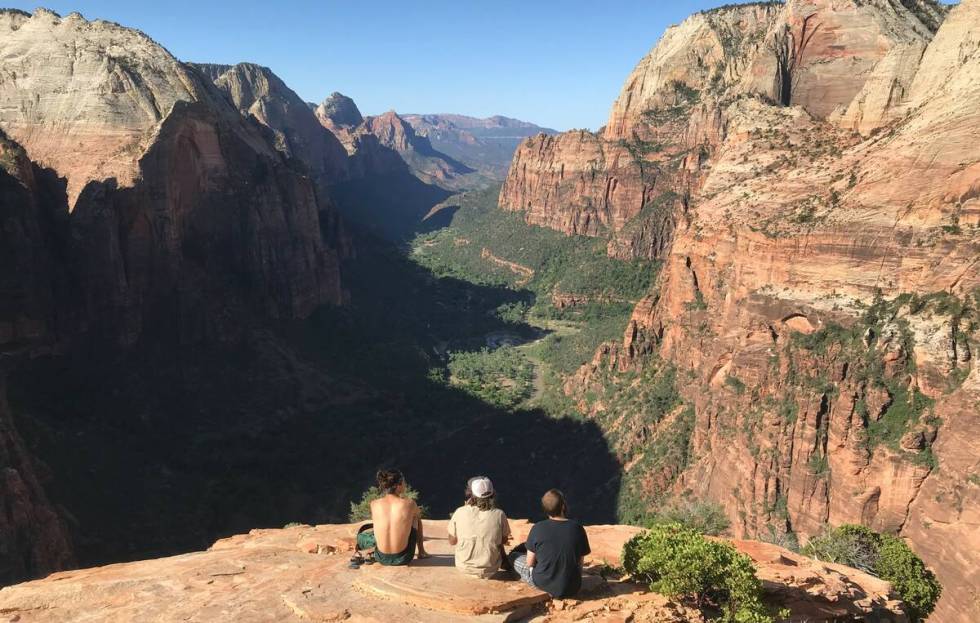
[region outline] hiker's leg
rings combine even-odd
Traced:
[[[524,553],[514,551],[509,555],[509,560],[515,572],[520,576],[521,580],[533,586],[533,583],[531,575],[531,569],[527,567],[527,555]]]
[[[424,536],[422,522],[420,515],[416,519],[417,541],[417,546],[418,558],[422,559],[430,557],[424,549]]]

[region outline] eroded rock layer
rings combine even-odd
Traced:
[[[686,201],[664,202],[665,192],[682,199],[698,189],[714,165],[717,149],[727,138],[731,103],[749,96],[777,105],[802,107],[809,115],[868,134],[909,111],[912,75],[946,10],[931,2],[920,3],[796,0],[786,4],[760,3],[701,12],[667,31],[656,47],[635,67],[614,104],[607,125],[598,132],[576,131],[553,137],[534,137],[520,146],[500,195],[500,207],[525,212],[528,223],[551,227],[567,233],[611,238],[611,256],[659,258],[670,244],[674,222],[684,214]]]
[[[905,536],[937,573],[945,588],[935,620],[967,622],[979,618],[977,587],[980,488],[975,440],[980,414],[980,373],[975,363],[980,315],[980,86],[980,1],[967,0],[949,11],[933,3],[791,1],[786,4],[729,8],[698,15],[670,31],[630,77],[602,134],[575,132],[523,144],[501,194],[501,207],[525,211],[527,221],[572,233],[609,236],[613,255],[660,257],[666,261],[655,292],[637,306],[622,343],[606,345],[566,388],[611,435],[637,495],[648,501],[688,494],[717,501],[725,508],[737,533],[803,542],[829,524],[858,523]],[[615,397],[617,392],[650,391],[668,380],[677,386],[684,403],[655,421]],[[624,244],[646,214],[660,214],[659,244]],[[638,170],[641,164],[668,173],[655,193]],[[638,155],[629,176],[613,153],[629,147]],[[668,192],[681,197],[665,215],[649,208]],[[685,155],[673,169],[662,157],[673,148]],[[666,141],[655,138],[664,128],[672,129]]]

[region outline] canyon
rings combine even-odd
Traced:
[[[85,566],[0,591],[0,615],[23,621],[81,618],[99,609],[109,621],[208,613],[215,620],[372,620],[410,611],[414,620],[545,618],[549,620],[701,620],[689,607],[605,578],[594,600],[498,609],[496,592],[466,611],[432,612],[432,604],[391,604],[421,589],[378,579],[365,600],[346,575],[347,506],[368,486],[381,454],[404,465],[436,518],[456,507],[446,487],[492,464],[511,516],[531,516],[541,490],[560,485],[606,548],[594,566],[615,562],[633,527],[597,524],[646,523],[656,510],[699,500],[719,505],[737,546],[755,560],[773,603],[790,606],[797,620],[907,620],[886,583],[865,573],[810,560],[794,551],[830,526],[856,522],[905,539],[942,581],[944,593],[930,621],[964,623],[980,619],[980,365],[980,0],[949,6],[927,0],[790,0],[720,7],[698,13],[668,30],[628,76],[603,129],[562,132],[503,117],[395,113],[364,117],[352,98],[335,92],[318,105],[307,103],[266,66],[183,63],[143,33],[112,23],[46,11],[0,10],[0,576],[5,585]],[[502,344],[533,372],[517,408],[493,402],[495,391],[474,394],[453,370],[454,354],[492,352]],[[519,382],[494,368],[491,382],[512,391]],[[247,591],[264,605],[258,611],[235,596]],[[146,602],[120,597],[135,586]],[[411,578],[431,589],[425,568]]]

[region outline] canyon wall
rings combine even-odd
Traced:
[[[251,116],[274,132],[276,148],[287,157],[296,158],[307,165],[314,179],[326,183],[336,183],[349,177],[347,152],[337,138],[320,124],[309,105],[305,102],[268,68],[249,63],[241,63],[233,66],[209,65],[193,65],[213,81],[220,90],[227,94],[237,109],[245,116]]]
[[[657,257],[665,261],[656,289],[637,306],[622,342],[605,345],[566,387],[586,413],[605,424],[637,495],[648,503],[690,496],[718,501],[738,534],[803,541],[830,525],[854,522],[906,536],[946,586],[934,620],[967,622],[980,618],[978,543],[980,508],[976,435],[980,422],[980,373],[975,363],[980,327],[980,162],[976,130],[980,125],[980,1],[967,0],[949,11],[935,3],[791,1],[784,5],[745,6],[702,13],[671,29],[629,78],[604,130],[530,139],[519,150],[500,196],[501,207],[524,212],[527,221],[573,234],[609,237],[609,253],[622,257]],[[657,422],[604,397],[671,375],[685,405]],[[666,192],[677,196],[653,245],[623,243]],[[673,148],[684,157],[653,193],[639,167],[658,162]],[[663,444],[678,429],[688,436],[679,461],[663,461]],[[638,153],[630,168],[620,149]]]
[[[319,164],[323,176],[339,171],[347,155],[326,131],[321,145],[282,144],[266,125],[242,116],[230,100],[199,72],[179,62],[144,34],[104,21],[87,21],[75,13],[64,18],[43,9],[32,14],[0,10],[0,310],[0,361],[6,371],[36,357],[94,348],[104,355],[154,344],[173,350],[187,345],[237,339],[252,319],[304,319],[320,306],[345,302],[339,264],[347,244],[332,205],[321,198],[308,170]],[[0,464],[5,471],[3,490],[3,582],[20,579],[62,567],[72,559],[66,531],[44,496],[38,471],[13,425],[20,414],[0,403]],[[252,103],[248,109],[275,119],[292,112]],[[284,156],[278,149],[310,161],[302,166]]]

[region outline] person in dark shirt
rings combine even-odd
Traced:
[[[514,548],[509,557],[513,568],[525,582],[558,598],[571,597],[581,589],[583,558],[591,552],[587,535],[581,524],[567,517],[567,505],[564,495],[556,489],[551,489],[542,497],[542,508],[549,519],[533,525],[525,545]]]

